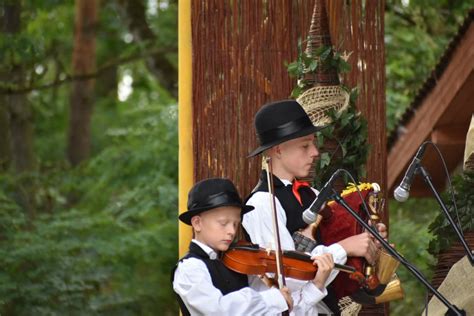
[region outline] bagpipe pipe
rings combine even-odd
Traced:
[[[333,289],[338,300],[347,296],[356,302],[362,304],[377,304],[403,298],[404,294],[400,281],[395,273],[399,262],[381,248],[378,252],[376,263],[372,266],[362,257],[349,257],[346,264],[354,267],[357,272],[349,274],[340,273],[332,283]],[[310,224],[313,238],[318,244],[329,245],[336,243],[346,238],[362,233],[364,229],[345,208],[333,200],[327,202],[326,206],[321,212],[320,209],[332,191],[332,177],[323,188],[314,203],[303,214],[303,218],[306,223]],[[384,207],[384,199],[381,195],[379,185],[375,183],[362,183],[358,185],[350,184],[339,196],[365,221],[375,225],[380,222],[380,214]],[[312,251],[306,247],[314,247],[316,243],[303,236],[298,231],[293,236],[296,245],[296,250],[307,252]]]

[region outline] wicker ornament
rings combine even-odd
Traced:
[[[309,115],[314,125],[325,125],[331,123],[331,119],[326,114],[327,110],[334,109],[337,111],[342,111],[346,109],[349,103],[349,93],[340,86],[339,79],[336,69],[330,67],[326,67],[320,63],[319,57],[316,56],[315,51],[322,46],[332,46],[331,41],[328,21],[325,4],[325,0],[317,0],[314,7],[305,54],[318,60],[319,65],[314,73],[310,73],[305,76],[304,80],[314,86],[306,91],[296,99]]]
[[[330,117],[326,114],[328,110],[333,109],[340,112],[346,109],[349,103],[349,94],[339,86],[316,86],[304,92],[297,100],[302,106],[310,118],[313,124],[317,126],[326,125],[331,123]]]
[[[362,305],[359,304],[353,301],[349,296],[345,296],[338,301],[338,305],[341,311],[341,316],[353,316],[358,315],[362,308]]]

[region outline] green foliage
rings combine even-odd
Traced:
[[[316,176],[314,180],[316,186],[319,187],[326,182],[337,169],[342,168],[350,171],[356,181],[365,176],[365,166],[370,148],[367,142],[367,121],[356,111],[355,104],[359,91],[355,87],[350,93],[349,107],[340,113],[331,108],[325,113],[331,120],[331,124],[327,127],[316,133],[317,145],[321,153],[319,160],[316,164],[315,171]],[[310,56],[302,50],[303,43],[299,39],[297,60],[287,65],[287,70],[290,76],[298,79],[296,87],[292,91],[292,97],[296,98],[305,90],[310,88],[313,83],[306,76],[321,71],[333,70],[339,74],[350,71],[350,66],[347,62],[348,55],[342,55],[332,47],[323,45],[315,49],[314,54]],[[349,180],[347,175],[344,175],[345,182]],[[342,89],[349,89],[341,84]]]
[[[463,232],[474,231],[474,172],[465,172],[465,173],[457,175],[453,178],[453,186],[454,196],[458,210],[458,213],[456,214],[450,192],[443,193],[443,201],[445,201],[451,216],[456,224],[458,224],[457,220],[459,215],[460,227]],[[436,256],[440,251],[448,249],[452,244],[455,241],[459,240],[443,211],[442,213],[441,211],[431,223],[429,228],[434,237],[429,244],[429,252]]]
[[[473,0],[460,0],[456,1],[444,0],[439,1],[429,0],[412,0],[404,2],[397,0],[386,0],[385,26],[386,70],[387,81],[387,133],[391,132],[437,63],[455,34],[467,13],[474,5]]]
[[[350,171],[357,181],[361,180],[366,174],[365,166],[370,147],[367,143],[367,138],[368,128],[366,120],[358,113],[352,104],[347,110],[340,112],[330,110],[327,114],[331,119],[333,123],[329,126],[316,133],[317,145],[321,153],[320,158],[316,165],[315,172],[316,170],[315,184],[319,187],[323,185],[337,169],[343,168]],[[350,180],[344,174],[344,179],[346,183]],[[357,93],[354,89],[353,93]]]
[[[90,213],[77,210],[70,210],[61,214],[41,216],[35,223],[35,228],[31,231],[20,230],[1,249],[1,263],[4,269],[1,273],[0,294],[2,298],[1,309],[5,314],[67,314],[74,310],[83,313],[126,311],[151,314],[154,308],[160,307],[164,309],[173,303],[165,288],[158,284],[169,284],[167,275],[156,273],[155,269],[165,266],[170,267],[175,259],[173,244],[177,241],[162,238],[163,234],[169,237],[176,236],[175,221],[167,221],[160,223],[152,215],[147,219],[156,223],[137,231],[132,225],[124,223],[106,212]],[[20,219],[22,214],[17,214]]]
[[[1,182],[3,186],[0,192],[2,236],[0,240],[0,265],[4,268],[0,274],[0,313],[5,314],[68,314],[74,310],[81,314],[107,313],[152,314],[158,309],[173,314],[177,305],[170,289],[169,272],[177,258],[177,222],[175,216],[177,205],[177,152],[176,105],[159,106],[149,105],[137,110],[126,110],[120,117],[128,123],[124,128],[114,127],[104,130],[109,144],[91,160],[75,169],[52,167],[39,178],[36,200],[38,208],[49,211],[40,215],[30,226],[21,210],[9,196],[9,190],[15,181],[14,176],[4,176]],[[67,200],[76,200],[74,207],[69,207]],[[119,127],[122,122],[115,122]]]
[[[291,97],[296,98],[306,89],[310,88],[311,82],[305,78],[306,75],[326,70],[332,69],[339,73],[344,73],[350,71],[350,65],[347,61],[347,59],[338,52],[331,46],[326,46],[324,45],[319,47],[314,51],[314,55],[308,55],[304,52],[302,47],[304,43],[299,38],[297,49],[298,53],[296,61],[287,64],[287,70],[290,76],[297,78],[297,84],[291,93]]]
[[[428,229],[428,223],[440,212],[439,206],[433,198],[411,198],[404,203],[400,203],[394,200],[390,200],[389,208],[390,212],[390,230],[389,239],[390,243],[394,243],[397,250],[400,253],[411,263],[418,268],[429,282],[433,274],[433,267],[436,262],[435,259],[427,250],[428,243],[432,236]],[[394,301],[390,303],[390,309],[391,315],[420,315],[423,310],[425,298],[427,290],[404,266],[400,265],[396,272],[400,279],[405,293],[405,299]]]
[[[170,282],[170,272],[178,257],[177,207],[178,141],[176,100],[157,81],[137,54],[145,55],[158,48],[170,49],[166,57],[176,65],[176,3],[172,2],[147,16],[150,27],[157,30],[156,44],[124,40],[129,31],[118,13],[120,8],[116,1],[101,2],[99,34],[97,38],[98,67],[131,57],[126,64],[117,64],[118,82],[125,76],[132,78],[131,93],[125,101],[117,100],[117,83],[113,82],[107,95],[96,94],[91,130],[92,142],[91,158],[73,169],[65,159],[68,125],[69,85],[55,85],[47,89],[36,90],[26,95],[34,116],[34,147],[39,167],[34,173],[18,175],[13,172],[0,173],[0,315],[154,315],[159,311],[165,315],[176,315],[177,306]],[[28,0],[22,2],[22,31],[14,36],[0,35],[0,72],[8,72],[15,64],[24,67],[27,85],[39,86],[63,79],[70,73],[74,23],[74,1]],[[33,184],[31,199],[37,216],[31,219],[18,201],[18,190],[25,181]]]

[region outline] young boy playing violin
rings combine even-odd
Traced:
[[[234,239],[243,214],[253,209],[253,207],[244,205],[233,183],[227,179],[215,178],[201,181],[195,184],[188,194],[188,210],[178,217],[181,221],[193,227],[193,239],[190,244],[188,253],[180,259],[172,274],[173,288],[177,295],[179,304],[183,315],[275,315],[292,309],[293,301],[292,296],[297,298],[308,294],[301,291],[290,294],[288,289],[264,288],[263,284],[258,277],[254,277],[253,288],[249,287],[249,281],[247,275],[240,274],[229,269],[220,261],[220,255],[228,249]],[[326,255],[315,258],[319,268],[313,281],[313,286],[323,286],[333,267],[331,255]]]
[[[313,161],[320,155],[314,143],[314,133],[324,127],[314,126],[305,111],[296,100],[284,100],[264,105],[255,115],[255,128],[261,145],[248,156],[252,157],[263,153],[271,159],[277,216],[280,227],[280,237],[282,250],[295,250],[293,234],[299,232],[306,236],[311,236],[310,227],[302,220],[302,212],[309,207],[319,193],[314,189],[303,185],[295,195],[296,179],[307,177],[312,167]],[[259,182],[247,200],[246,204],[256,209],[243,216],[243,225],[252,242],[259,244],[263,247],[273,244],[271,208],[266,174],[263,171]],[[352,236],[330,246],[317,246],[311,251],[312,255],[331,253],[335,263],[344,264],[349,256],[365,257],[369,263],[373,263],[376,258],[377,250],[379,246],[367,232],[358,235]],[[324,304],[318,304],[319,313],[339,313],[335,297],[327,297]],[[386,238],[386,227],[382,224],[377,227],[382,236]],[[292,286],[296,287],[302,282],[291,280],[287,284],[291,291]],[[334,269],[326,283],[331,283],[338,272]],[[296,303],[294,309],[298,308]]]

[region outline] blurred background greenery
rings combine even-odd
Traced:
[[[4,0],[0,9],[2,28],[0,42],[0,315],[114,314],[125,315],[177,314],[177,306],[169,281],[169,272],[177,258],[177,181],[178,161],[177,118],[177,0],[114,0],[98,2],[96,56],[86,49],[84,54],[95,58],[96,66],[81,74],[73,60],[75,40],[75,11],[80,0],[32,0],[16,1]],[[389,131],[393,128],[454,34],[473,1],[387,0],[386,16],[387,86],[387,114]],[[411,200],[402,205],[390,201],[391,242],[429,278],[435,260],[426,250],[430,237],[428,225],[440,210],[431,199]],[[89,126],[90,152],[77,156],[71,150],[75,145],[69,136],[73,105],[84,90],[72,84],[73,78],[96,79],[92,99],[93,109]],[[405,300],[391,304],[392,315],[413,315],[422,310],[425,291],[403,267],[398,270],[407,294]],[[19,139],[9,132],[3,120],[8,115],[23,134]],[[10,142],[17,151],[7,151]],[[17,156],[23,150],[26,156]]]
[[[151,315],[161,311],[161,315],[176,315],[177,305],[171,291],[169,271],[177,259],[177,173],[178,169],[177,122],[177,1],[165,1],[88,1],[99,6],[96,45],[96,67],[92,117],[90,124],[90,155],[78,162],[65,155],[72,142],[68,138],[72,98],[69,76],[74,75],[73,56],[75,4],[85,1],[25,0],[3,2],[0,9],[3,29],[0,39],[0,74],[1,88],[30,89],[25,95],[24,105],[31,111],[32,167],[20,168],[14,153],[3,158],[0,179],[0,315]],[[9,94],[1,94],[0,107],[9,110],[13,102]],[[12,87],[10,78],[20,69],[24,80]],[[16,20],[22,25],[18,31],[8,29],[7,21]],[[163,77],[156,69],[170,71]],[[32,198],[25,202],[24,191]]]

